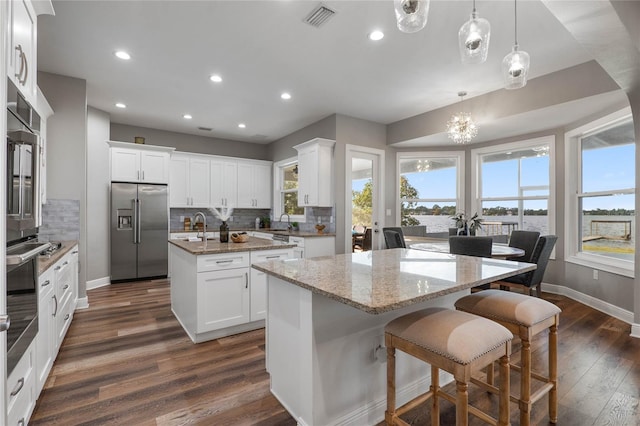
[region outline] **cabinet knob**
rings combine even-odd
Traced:
[[[8,315],[0,315],[0,332],[5,331],[7,331],[10,327],[10,316]]]

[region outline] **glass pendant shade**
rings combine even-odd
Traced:
[[[511,52],[505,56],[502,62],[502,71],[506,90],[507,89],[516,89],[524,87],[527,83],[527,79],[530,63],[530,57],[528,53],[523,51],[518,50],[518,45],[516,44]]]
[[[462,62],[465,64],[476,64],[485,62],[487,58],[490,38],[490,23],[485,19],[477,17],[475,10],[471,15],[470,20],[463,24],[458,33],[459,47]]]
[[[398,29],[403,32],[408,33],[416,32],[424,28],[427,22],[430,0],[394,0],[394,5]]]

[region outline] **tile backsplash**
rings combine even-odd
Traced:
[[[80,200],[56,199],[49,198],[46,203],[42,207],[42,224],[39,230],[38,236],[41,241],[57,241],[80,240]]]

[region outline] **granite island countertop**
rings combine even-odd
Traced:
[[[488,258],[455,255],[407,249],[391,249],[304,259],[295,259],[257,263],[251,266],[256,269],[298,286],[371,314],[379,314],[505,278],[535,269],[535,264],[517,262]]]
[[[205,242],[199,241],[192,242],[183,240],[168,240],[168,242],[194,255],[220,254],[223,253],[278,249],[285,248],[291,248],[296,247],[296,244],[290,244],[261,238],[249,237],[248,241],[241,243],[235,243],[230,240],[228,243],[222,243],[217,239],[207,239]]]
[[[53,265],[66,254],[75,246],[78,244],[78,240],[71,240],[69,241],[61,241],[62,245],[60,249],[59,249],[49,256],[38,256],[38,274],[40,275],[43,273]]]
[[[290,235],[289,236],[306,238],[315,237],[335,237],[335,233],[329,233],[327,232],[320,234],[316,232],[298,231],[288,231],[285,229],[262,228],[258,229],[233,229],[228,232],[250,232],[248,231],[257,232],[271,234]],[[194,233],[199,232],[196,230],[172,229],[169,233]],[[211,228],[207,227],[207,232],[217,232],[218,230],[216,226]]]

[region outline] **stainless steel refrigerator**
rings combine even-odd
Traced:
[[[123,183],[111,183],[111,281],[131,280],[158,277],[166,277],[168,269],[168,194],[166,185]]]

